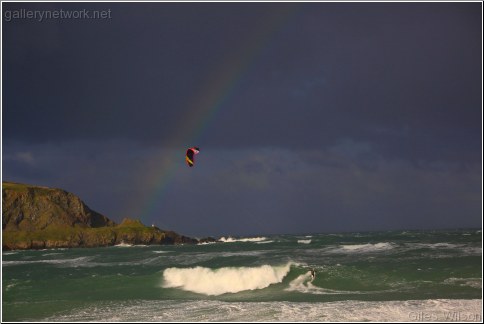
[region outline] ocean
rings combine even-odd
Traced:
[[[15,251],[2,251],[2,321],[285,321],[482,321],[482,234],[480,229],[443,231],[404,231],[239,237],[223,237],[222,243],[169,246],[136,246],[124,245],[112,247]],[[310,269],[315,270],[315,279],[311,278]]]

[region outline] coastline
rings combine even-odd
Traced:
[[[28,250],[64,248],[86,248],[115,246],[120,244],[139,245],[160,245],[183,244],[198,244],[199,240],[182,235],[172,231],[163,231],[157,228],[143,227],[120,227],[87,228],[53,228],[37,231],[2,231],[2,248],[4,251],[11,250]]]
[[[125,218],[119,225],[107,217],[91,209],[77,196],[62,189],[9,182],[2,182],[2,250],[19,250],[61,248],[82,248],[112,246],[120,244],[143,245],[190,244],[197,244],[201,242],[211,242],[210,238],[199,240],[182,235],[170,230],[163,230],[155,226],[146,226],[140,220]]]

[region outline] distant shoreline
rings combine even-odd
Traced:
[[[19,250],[61,248],[82,248],[112,246],[123,243],[128,244],[156,245],[175,244],[197,244],[201,242],[211,242],[212,238],[199,240],[153,226],[146,226],[139,220],[125,218],[121,224],[117,224],[105,216],[91,209],[78,197],[64,190],[53,188],[9,182],[2,182],[2,250]]]

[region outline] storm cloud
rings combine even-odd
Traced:
[[[248,234],[413,228],[469,227],[481,225],[482,180],[482,12],[480,3],[141,3],[2,3],[4,11],[25,8],[32,10],[112,10],[110,20],[3,20],[3,92],[2,159],[4,180],[60,187],[79,195],[90,207],[119,222],[125,215],[192,235]],[[188,145],[202,148],[194,169],[184,168],[183,155]]]

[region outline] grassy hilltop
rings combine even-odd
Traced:
[[[197,243],[198,241],[178,234],[171,231],[165,231],[155,227],[147,227],[138,220],[125,219],[119,226],[105,216],[93,211],[78,197],[61,189],[57,189],[7,182],[2,182],[2,227],[3,249],[26,249],[72,247],[85,247],[108,246],[122,243],[131,244],[164,244]]]

